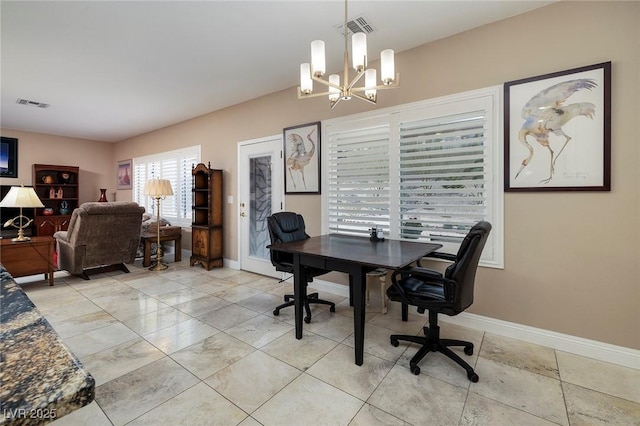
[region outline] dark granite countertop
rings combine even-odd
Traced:
[[[92,402],[94,398],[95,382],[92,376],[86,372],[78,359],[67,347],[62,340],[7,271],[0,264],[0,425],[38,425],[50,422]]]

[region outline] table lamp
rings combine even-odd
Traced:
[[[156,262],[148,269],[154,271],[161,271],[168,268],[167,264],[161,262],[163,254],[160,242],[160,200],[164,199],[168,196],[172,196],[173,193],[170,181],[165,179],[151,179],[146,182],[143,192],[144,195],[150,196],[156,200],[156,215],[157,219],[156,223],[157,233],[157,239]]]
[[[44,206],[38,197],[35,191],[32,187],[24,187],[22,184],[20,187],[14,186],[10,190],[0,203],[0,208],[7,207],[20,209],[20,214],[16,217],[5,222],[4,227],[12,226],[18,229],[18,237],[11,239],[15,242],[23,242],[30,241],[31,238],[24,235],[24,229],[34,220],[28,218],[22,214],[22,208],[40,208]]]

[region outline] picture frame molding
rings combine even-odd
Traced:
[[[285,194],[321,194],[321,122],[317,121],[289,127],[283,128],[283,157]],[[295,160],[293,156],[290,139],[295,132],[302,140],[304,150],[300,155],[303,161],[305,160],[304,155],[308,155],[313,150],[307,164],[303,166],[302,170],[297,169],[294,164]],[[310,141],[309,139],[314,132],[316,136]],[[300,188],[300,184],[307,187]]]
[[[504,192],[572,191],[611,191],[611,61],[600,63],[536,76],[504,83]],[[532,83],[536,83],[565,76],[567,81],[571,80],[572,75],[602,70],[602,80],[597,82],[603,86],[597,89],[601,93],[601,97],[597,99],[602,105],[604,111],[597,111],[593,119],[600,120],[603,131],[600,141],[602,145],[602,183],[597,185],[575,185],[549,186],[543,183],[529,186],[514,186],[511,176],[513,172],[510,168],[512,161],[512,155],[517,155],[519,160],[524,150],[511,148],[521,145],[517,137],[519,129],[511,128],[511,118],[515,113],[519,118],[523,104],[514,105],[512,101],[512,89],[518,86],[523,87]],[[530,140],[531,145],[534,149],[534,153],[543,155],[547,154],[546,150],[541,151],[542,145],[534,140]],[[571,103],[571,95],[566,100],[566,104]],[[561,145],[557,145],[556,151],[560,151]],[[568,143],[577,143],[574,138]],[[537,90],[531,93],[537,94]]]

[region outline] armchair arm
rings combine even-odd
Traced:
[[[410,304],[410,302],[406,295],[404,288],[398,283],[398,275],[400,275],[401,279],[410,276],[419,279],[423,278],[431,282],[444,283],[444,279],[441,273],[430,269],[419,267],[414,267],[412,268],[402,269],[394,271],[391,276],[392,284],[401,296],[404,303]]]

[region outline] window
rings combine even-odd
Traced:
[[[390,238],[440,243],[443,251],[454,253],[472,225],[481,220],[492,222],[493,230],[483,252],[482,265],[503,267],[502,240],[502,181],[499,177],[502,162],[500,87],[494,87],[327,121],[324,126],[323,170],[327,185],[323,195],[323,232],[368,235],[371,226],[382,227]]]
[[[171,183],[174,194],[161,201],[161,217],[169,221],[172,225],[181,226],[191,226],[191,214],[192,197],[191,190],[192,182],[191,173],[192,167],[200,162],[200,145],[181,149],[137,158],[133,158],[133,198],[139,205],[144,206],[148,213],[155,215],[156,203],[152,198],[143,194],[145,184],[149,179],[156,178],[168,179]]]

